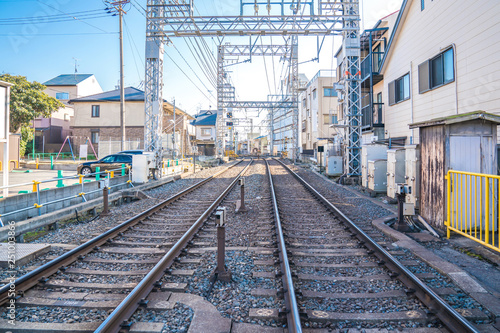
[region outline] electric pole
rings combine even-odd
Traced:
[[[176,132],[176,114],[175,97],[173,100],[173,134],[172,139],[173,147],[173,151],[172,156],[174,160],[176,156],[175,149],[176,151],[176,142],[175,138]]]
[[[123,45],[123,14],[126,13],[123,9],[123,5],[129,3],[129,0],[123,0],[121,1],[113,1],[115,2],[105,1],[109,4],[118,12],[119,16],[119,37],[120,59],[120,117],[121,149],[122,151],[128,149],[125,147],[126,139],[126,121],[125,108],[124,73]]]

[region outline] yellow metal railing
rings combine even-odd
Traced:
[[[500,223],[499,205],[500,191],[500,176],[450,170],[445,177],[447,181],[447,220],[445,224],[447,228],[447,237],[449,238],[452,231],[474,240],[490,248],[500,252],[500,247],[499,243],[500,235],[500,231],[499,227]]]

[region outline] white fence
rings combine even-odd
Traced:
[[[103,158],[107,155],[113,154],[122,151],[121,145],[121,141],[115,138],[108,138],[107,140],[100,138],[98,146],[98,152],[99,158]],[[143,140],[139,139],[128,139],[125,143],[125,150],[143,149]]]

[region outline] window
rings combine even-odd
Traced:
[[[97,130],[92,130],[91,133],[91,142],[94,143],[99,143],[99,131]]]
[[[210,136],[211,134],[211,129],[209,128],[202,128],[201,131],[201,135],[204,136]]]
[[[453,49],[450,48],[437,56],[424,62],[418,66],[419,76],[419,93],[423,93],[454,81],[455,80],[454,73],[454,58]]]
[[[337,115],[323,115],[324,119],[324,124],[337,124],[338,122]]]
[[[306,99],[303,99],[302,101],[302,105],[305,109],[306,105]]]
[[[421,0],[421,10],[422,12],[425,8],[425,0]]]
[[[116,155],[111,155],[109,156],[108,156],[102,159],[101,162],[106,163],[114,163],[116,159],[115,156]]]
[[[69,98],[69,93],[65,92],[58,92],[60,93],[56,93],[56,99],[61,100],[68,100]]]
[[[100,117],[100,106],[98,105],[92,105],[92,114],[91,112],[92,117]]]
[[[393,105],[400,102],[410,99],[410,77],[409,73],[389,83],[389,105]]]
[[[324,97],[337,97],[338,95],[337,91],[333,88],[324,88]]]
[[[116,155],[116,162],[121,163],[131,163],[132,161],[132,157],[129,155]]]
[[[315,88],[313,91],[313,99],[316,99],[317,95],[317,92]]]

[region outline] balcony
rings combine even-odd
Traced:
[[[372,52],[361,61],[361,80],[363,83],[363,87],[368,87],[370,83],[368,79],[372,76],[372,85],[374,85],[382,80],[383,76],[379,74],[380,70],[381,63],[385,52]]]
[[[382,118],[383,110],[384,103],[370,103],[363,107],[362,108],[362,130],[369,130],[375,127],[379,127],[383,126],[383,122]]]

